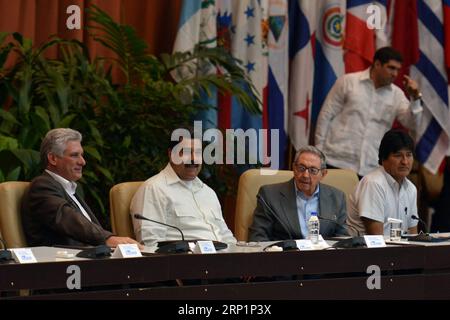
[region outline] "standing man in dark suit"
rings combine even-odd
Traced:
[[[82,136],[78,131],[67,128],[58,128],[48,132],[41,144],[40,155],[45,172],[33,180],[22,202],[22,221],[27,241],[30,246],[41,246],[68,245],[77,246],[106,244],[111,247],[115,247],[119,244],[130,243],[138,243],[134,240],[126,237],[117,237],[110,232],[102,228],[97,219],[85,202],[75,193],[77,186],[76,181],[82,177],[82,170],[86,163],[83,157],[83,149],[81,145]]]
[[[320,234],[325,237],[340,235],[346,235],[345,223],[347,214],[345,194],[334,187],[319,183],[327,173],[325,155],[318,149],[312,146],[308,146],[297,151],[293,165],[294,178],[284,183],[262,186],[257,196],[257,206],[255,210],[253,223],[249,229],[249,241],[270,241],[290,239],[300,239],[308,237],[308,221],[312,212],[317,212],[320,220]]]

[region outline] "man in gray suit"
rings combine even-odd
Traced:
[[[325,156],[320,150],[313,146],[309,146],[299,150],[296,154],[293,165],[294,178],[287,182],[263,186],[259,190],[257,197],[257,206],[254,212],[254,219],[249,231],[249,241],[269,241],[308,238],[308,221],[312,212],[317,212],[320,220],[320,234],[324,237],[347,235],[345,224],[347,214],[345,194],[336,188],[320,183],[327,173]]]
[[[105,244],[111,247],[115,247],[119,244],[134,243],[139,244],[134,240],[127,237],[116,236],[103,228],[91,210],[84,201],[76,192],[77,186],[76,182],[82,177],[82,172],[85,165],[84,152],[81,144],[82,136],[78,131],[68,128],[57,128],[49,131],[42,142],[40,151],[41,159],[45,171],[32,181],[29,189],[24,196],[21,209],[23,228],[29,246],[52,246],[59,245],[80,246]]]

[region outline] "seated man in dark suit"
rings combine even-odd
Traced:
[[[63,245],[78,246],[106,244],[111,247],[115,247],[119,244],[130,243],[138,243],[134,240],[126,237],[117,237],[110,232],[102,228],[97,219],[85,202],[75,192],[78,184],[74,183],[82,177],[82,169],[86,163],[83,157],[83,149],[81,145],[82,135],[77,131],[67,128],[58,128],[48,132],[41,144],[40,153],[41,159],[45,172],[33,180],[22,202],[22,221],[27,241],[30,246],[44,246]]]
[[[312,212],[317,212],[320,222],[320,234],[324,237],[347,235],[345,224],[347,214],[345,193],[335,188],[319,183],[327,173],[325,156],[320,150],[313,146],[309,146],[299,150],[296,154],[293,165],[294,178],[287,182],[263,186],[259,190],[257,197],[257,206],[254,212],[254,219],[249,231],[249,241],[269,241],[308,238],[308,221]]]

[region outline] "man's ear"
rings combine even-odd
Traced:
[[[327,169],[322,169],[322,178],[323,178],[327,175],[328,171]]]
[[[48,164],[53,165],[51,166],[56,166],[57,158],[57,156],[53,153],[51,152],[47,154],[47,160]]]

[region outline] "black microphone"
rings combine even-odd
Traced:
[[[421,218],[416,216],[417,215],[413,215],[410,217],[414,220],[416,220],[421,223],[422,223],[423,226],[426,234],[428,235],[428,232],[426,223]]]
[[[288,227],[286,225],[283,220],[282,221],[274,211],[260,195],[258,194],[256,199],[260,200],[269,211],[276,219],[285,229],[288,234],[289,238],[290,239],[280,241],[272,244],[264,248],[264,252],[267,248],[275,246],[281,247],[284,251],[299,250],[297,246],[296,240],[292,240],[293,238],[290,232]]]
[[[12,260],[12,256],[11,251],[7,250],[7,248],[6,244],[2,238],[0,238],[0,242],[2,243],[3,248],[4,249],[0,251],[0,262],[2,262]]]
[[[331,246],[334,248],[348,248],[365,247],[366,245],[364,238],[360,234],[359,230],[353,226],[344,222],[344,225],[350,228],[354,231],[356,231],[357,236],[344,239],[338,241]],[[321,220],[328,221],[332,222],[340,227],[341,225],[336,221],[335,220],[319,216],[317,217]]]
[[[181,229],[175,226],[164,223],[154,220],[145,217],[140,214],[133,214],[134,218],[136,219],[149,221],[158,224],[173,228],[179,231],[181,235],[182,240],[180,241],[169,241],[159,242],[159,248],[154,252],[161,253],[183,253],[188,252],[190,251],[189,244],[184,238],[184,235]]]

